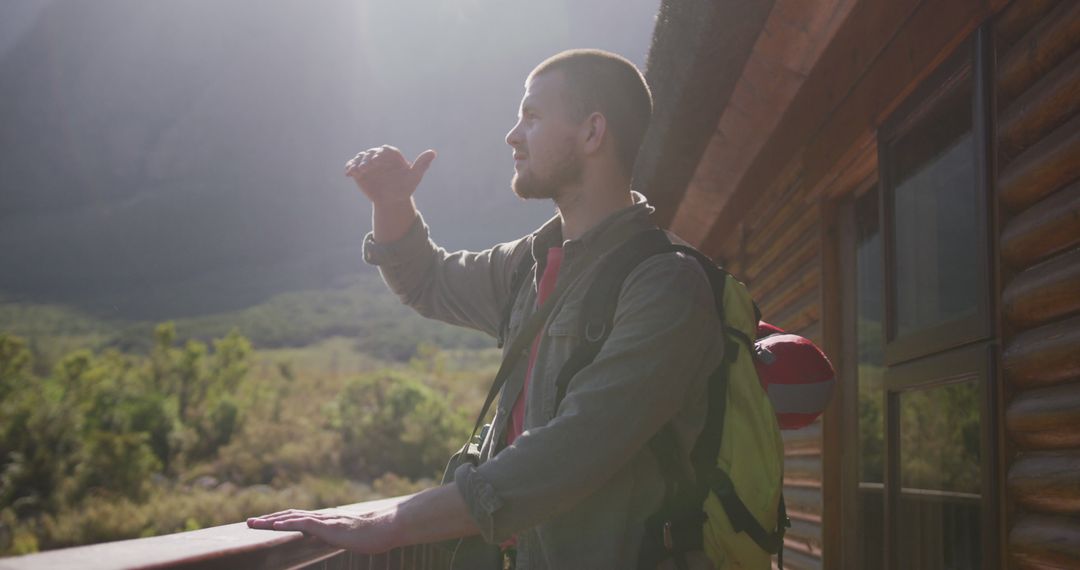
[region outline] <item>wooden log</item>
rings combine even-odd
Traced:
[[[804,268],[820,266],[819,242],[813,240],[813,235],[806,233],[802,241],[784,257],[779,259],[772,265],[762,268],[756,267],[751,259],[747,270],[755,270],[754,279],[748,282],[755,299],[763,299],[777,289],[785,284],[785,278],[797,273],[801,273]]]
[[[1020,0],[1011,2],[996,18],[993,25],[996,44],[999,53],[1005,53],[1009,48],[1035,25],[1051,10],[1059,4],[1061,0]]]
[[[818,290],[820,272],[818,267],[804,266],[802,271],[790,274],[784,278],[779,274],[765,281],[779,281],[783,279],[782,285],[773,289],[766,297],[754,297],[759,300],[758,304],[763,316],[779,314],[797,300]]]
[[[1048,514],[1080,514],[1080,451],[1026,454],[1013,463],[1008,472],[1007,485],[1010,496],[1021,506],[1032,511]]]
[[[783,166],[782,171],[774,177],[770,185],[758,190],[753,197],[749,198],[746,206],[745,215],[752,224],[748,226],[754,229],[761,226],[767,221],[774,219],[775,213],[792,202],[797,200],[800,193],[798,181],[802,171],[802,165],[800,161],[794,160]]]
[[[1080,46],[1080,2],[1068,0],[1062,2],[1042,19],[1037,25],[1028,31],[1000,60],[997,77],[998,103],[1004,108]]]
[[[796,512],[791,518],[791,526],[785,535],[785,540],[790,540],[807,548],[809,553],[817,556],[821,556],[822,542],[822,530],[819,518],[815,523],[815,517],[811,516],[807,516],[802,513]]]
[[[821,438],[822,430],[821,419],[799,430],[785,430],[779,433],[784,440],[784,448],[803,449],[808,448],[821,449]]]
[[[784,472],[785,478],[789,478],[800,480],[812,480],[820,482],[822,470],[821,456],[791,456],[785,458]]]
[[[1006,429],[1013,442],[1022,450],[1048,450],[1080,447],[1080,383],[1072,382],[1058,386],[1021,391],[1009,403],[1005,412]]]
[[[998,125],[998,141],[999,165],[1004,166],[1028,147],[1042,139],[1056,127],[1074,115],[1080,107],[1080,51],[1076,51],[1020,96],[1004,111]]]
[[[786,505],[789,511],[793,511],[820,516],[823,509],[823,503],[821,490],[812,488],[802,487],[785,487],[783,491]]]
[[[805,219],[816,219],[820,217],[820,208],[816,204],[811,207],[801,200],[796,189],[792,188],[776,199],[781,204],[778,209],[767,212],[763,217],[752,220],[753,224],[749,226],[750,232],[746,247],[746,254],[755,257],[759,256],[771,246],[777,237],[790,231],[798,224],[803,223],[805,228]]]
[[[787,267],[788,271],[803,264],[811,257],[817,255],[820,246],[819,239],[819,233],[815,225],[818,220],[811,220],[808,225],[800,224],[802,231],[798,233],[786,233],[765,252],[757,258],[746,257],[745,275],[750,282],[754,282],[767,272],[772,275],[778,275],[777,267]],[[793,265],[794,260],[798,260],[797,265]]]
[[[820,493],[822,488],[822,481],[818,478],[795,478],[786,473],[785,474],[783,485],[785,489],[797,488],[800,489],[808,489]]]
[[[785,430],[781,432],[784,444],[785,454],[798,455],[811,455],[815,454],[820,455],[822,450],[822,425],[820,421],[815,422],[801,429],[795,430]]]
[[[1013,161],[1003,172],[999,180],[998,195],[1003,205],[1012,213],[1019,213],[1060,188],[1080,177],[1080,113],[1066,123],[1060,126],[1046,138],[1028,149]]]
[[[748,278],[753,279],[762,272],[764,268],[774,263],[782,263],[781,257],[789,255],[801,245],[807,242],[818,243],[819,239],[819,233],[816,229],[820,219],[820,209],[815,206],[811,208],[804,208],[801,216],[796,218],[788,225],[782,227],[774,232],[764,233],[754,233],[749,236],[749,242],[764,241],[766,246],[761,249],[761,254],[747,257],[751,260],[747,268]]]
[[[1029,330],[1017,335],[1007,343],[1003,356],[1003,361],[1006,377],[1014,388],[1022,389],[1049,386],[1065,382],[1080,376],[1080,315]]]
[[[820,320],[810,323],[799,329],[788,331],[807,338],[819,346],[819,347],[823,345],[822,334],[822,324]]]
[[[822,524],[822,515],[816,513],[812,513],[788,509],[787,513],[792,522],[799,521],[819,526]]]
[[[848,194],[859,196],[877,182],[878,164],[878,148],[876,132],[868,132],[864,139],[855,143],[842,161],[813,187],[808,192],[808,197],[815,198],[824,195],[831,199],[836,199]]]
[[[1016,522],[1009,534],[1009,550],[1012,560],[1018,568],[1029,569],[1064,568],[1080,568],[1080,520],[1072,517],[1026,514],[1016,517]]]
[[[761,273],[751,288],[751,294],[757,302],[762,315],[775,313],[772,311],[766,313],[763,307],[768,303],[774,303],[779,297],[786,296],[785,292],[798,287],[801,280],[805,280],[808,273],[820,272],[821,264],[821,256],[815,255],[808,255],[805,262],[796,268],[790,263],[783,263],[782,266],[776,267],[765,273]]]
[[[756,280],[750,283],[750,291],[754,298],[759,301],[765,299],[780,289],[788,287],[801,275],[816,268],[820,271],[821,258],[816,248],[808,244],[804,244],[799,250],[793,251],[791,257],[785,259],[773,266],[769,267],[767,271],[758,275]]]
[[[820,306],[817,295],[808,295],[799,302],[790,307],[783,312],[771,317],[769,322],[787,331],[799,331],[820,320]]]
[[[1080,311],[1080,248],[1077,248],[1036,265],[1015,276],[1008,284],[1003,293],[1004,312],[1007,319],[1019,328],[1027,328]]]
[[[1080,244],[1080,179],[1069,186],[1055,193],[1018,215],[1008,222],[1002,233],[1001,242],[1002,257],[1012,268],[1020,270],[1035,264],[1046,257]]]
[[[821,552],[815,552],[805,544],[793,538],[784,538],[784,570],[822,570],[823,566],[821,556]],[[775,565],[770,568],[777,568]]]

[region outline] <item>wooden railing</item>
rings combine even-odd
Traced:
[[[279,532],[249,529],[244,522],[158,537],[119,541],[64,549],[17,557],[0,559],[0,570],[119,569],[190,569],[194,570],[227,569],[294,569],[307,568],[323,570],[440,570],[449,567],[449,554],[443,549],[431,546],[415,546],[375,555],[358,554],[333,547],[298,532]],[[333,509],[348,512],[370,512],[401,501],[400,497],[344,506]]]

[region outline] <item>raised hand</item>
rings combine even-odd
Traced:
[[[422,153],[411,163],[403,156],[399,149],[388,145],[360,152],[345,164],[345,175],[353,178],[360,190],[375,204],[390,204],[408,201],[417,188],[424,174],[436,156],[435,150],[427,150]]]

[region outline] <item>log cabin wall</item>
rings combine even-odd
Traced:
[[[836,357],[845,336],[838,295],[837,223],[840,204],[875,183],[878,167],[877,129],[939,65],[978,29],[992,33],[993,64],[978,69],[990,72],[992,92],[988,117],[994,157],[990,182],[995,199],[990,207],[989,256],[994,281],[989,308],[993,324],[985,341],[1000,348],[998,365],[985,375],[999,393],[982,417],[990,435],[981,449],[989,458],[982,475],[994,480],[983,493],[985,524],[983,568],[1080,568],[1080,2],[1073,0],[932,0],[901,2],[865,0],[857,3],[761,151],[755,154],[737,192],[728,198],[717,192],[716,173],[700,168],[671,224],[748,284],[768,321],[812,338]],[[840,490],[849,488],[852,466],[839,445],[852,425],[833,408],[825,422],[784,434],[786,454],[785,492],[793,524],[785,542],[785,565],[794,568],[859,568],[848,544],[860,529]],[[707,149],[701,164],[720,163],[717,153]],[[840,360],[837,372],[851,365]]]
[[[997,171],[1001,288],[1000,308],[1004,350],[1002,360],[1007,389],[1005,410],[1008,506],[1007,513],[1009,559],[1016,568],[1080,568],[1080,111],[1080,2],[1017,0],[995,21],[996,65]]]

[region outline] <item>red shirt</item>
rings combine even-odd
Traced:
[[[530,384],[532,371],[537,355],[539,342],[544,332],[543,328],[537,335],[533,342],[523,387],[512,409],[506,440],[508,445],[512,444],[524,431],[525,402]],[[546,267],[538,285],[537,307],[541,306],[547,299],[554,289],[563,258],[563,249],[559,247],[553,247],[548,250]],[[517,546],[517,536],[515,535],[501,544],[503,550]]]
[[[543,334],[542,329],[533,342],[522,391],[519,395],[512,410],[507,433],[507,445],[511,444],[524,432],[525,401],[530,385],[532,370],[536,360],[539,342]],[[554,290],[563,258],[563,249],[559,247],[553,247],[548,249],[546,266],[538,286],[537,307],[541,306]]]

